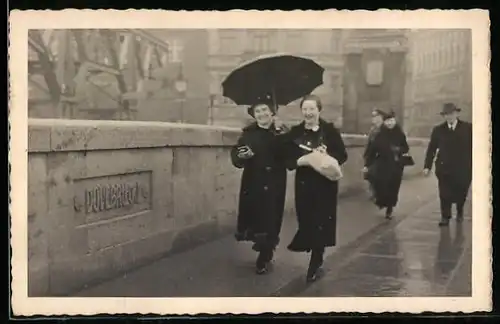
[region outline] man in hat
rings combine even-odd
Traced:
[[[445,121],[433,128],[429,144],[427,149],[424,167],[424,174],[429,175],[436,153],[435,171],[438,181],[439,193],[441,212],[441,220],[438,226],[448,226],[452,215],[451,214],[452,204],[456,204],[457,218],[457,222],[463,221],[463,209],[472,179],[472,124],[461,120],[458,117],[460,109],[451,103],[444,104],[440,114],[444,117]]]

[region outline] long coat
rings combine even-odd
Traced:
[[[283,216],[286,190],[287,172],[284,160],[282,136],[277,133],[274,125],[269,129],[260,128],[255,122],[244,128],[237,144],[231,149],[231,159],[234,166],[238,168],[243,168],[239,197],[236,239],[256,242],[253,249],[260,251],[264,245],[278,245]],[[256,155],[249,159],[242,159],[237,156],[237,148],[243,145],[248,145]]]
[[[436,126],[432,132],[426,155],[424,168],[431,170],[435,156],[435,173],[439,181],[440,196],[441,200],[450,203],[460,203],[465,201],[470,185],[472,178],[472,124],[464,121],[458,120],[455,130],[450,130],[446,122]]]
[[[308,166],[297,166],[297,160],[308,152],[299,147],[300,143],[314,148],[323,144],[327,146],[327,153],[336,159],[340,165],[346,162],[347,154],[344,143],[339,132],[332,123],[321,120],[318,131],[306,130],[304,123],[293,127],[287,135],[287,169],[296,170],[295,181],[295,204],[298,222],[298,230],[288,247],[289,250],[297,252],[307,252],[313,249],[319,249],[336,244],[337,203],[338,181],[331,181]]]
[[[381,208],[386,207],[393,207],[397,204],[400,187],[402,180],[404,166],[401,159],[403,154],[408,153],[409,149],[405,134],[397,124],[392,130],[382,125],[379,131],[367,145],[365,152],[365,166],[369,171],[369,176],[374,192],[375,204]]]
[[[368,135],[367,144],[366,146],[363,155],[365,167],[367,164],[367,160],[371,157],[368,155],[372,152],[370,150],[372,146],[372,142],[373,142],[376,136],[380,131],[381,127],[379,126],[373,126],[370,130],[369,134]],[[372,181],[372,174],[369,173],[365,175],[365,179],[369,182],[372,190],[373,190]]]

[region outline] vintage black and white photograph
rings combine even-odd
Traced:
[[[61,304],[67,299],[100,304],[99,298],[258,297],[396,297],[420,297],[480,298],[488,308],[489,287],[473,283],[475,274],[490,276],[489,199],[488,161],[477,160],[489,156],[489,135],[489,109],[488,85],[476,90],[475,80],[489,82],[489,76],[474,77],[474,58],[490,56],[476,51],[489,46],[473,36],[474,26],[463,19],[463,27],[439,25],[369,27],[366,22],[358,28],[300,26],[262,29],[249,26],[160,28],[149,26],[145,17],[144,28],[115,27],[75,27],[25,28],[27,35],[16,60],[23,65],[24,106],[10,108],[11,112],[25,107],[25,142],[27,197],[23,213],[10,215],[25,220],[25,257],[26,303],[57,297]],[[477,33],[488,33],[488,16],[471,12],[471,19],[485,18]],[[65,314],[55,303],[50,311]],[[487,241],[478,244],[477,232]],[[165,313],[175,313],[165,305]]]

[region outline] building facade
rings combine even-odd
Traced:
[[[332,121],[341,116],[343,102],[342,81],[342,42],[344,35],[344,30],[320,29],[311,30],[293,29],[213,29],[208,31],[208,38],[209,54],[208,67],[210,78],[210,89],[214,99],[212,109],[213,123],[231,126],[238,126],[250,120],[243,107],[238,107],[229,99],[222,96],[221,84],[231,71],[243,62],[258,55],[283,52],[310,58],[316,61],[325,68],[324,83],[313,92],[320,95],[323,101],[324,111],[323,117]],[[300,114],[297,101],[279,110],[280,117],[289,121],[294,121],[300,119]]]
[[[354,29],[348,31],[344,44],[344,61],[343,78],[344,90],[343,131],[347,133],[362,134],[367,134],[371,127],[371,113],[374,109],[391,110],[395,112],[400,124],[403,124],[405,91],[408,47],[405,30],[395,29]]]
[[[408,61],[409,75],[409,84],[406,96],[405,109],[405,128],[409,135],[428,137],[433,126],[442,120],[439,114],[444,102],[452,102],[462,109],[462,116],[464,120],[472,121],[472,39],[470,30],[460,29],[420,29],[408,31],[408,38],[411,56]]]
[[[207,68],[208,50],[206,30],[163,29],[161,30],[114,30],[111,37],[117,42],[111,44],[111,50],[106,46],[109,39],[103,30],[82,30],[77,32],[69,30],[43,30],[40,42],[50,51],[48,57],[55,68],[51,72],[41,71],[39,57],[30,46],[28,62],[29,66],[29,116],[47,118],[108,119],[122,119],[206,123],[207,118],[209,93]],[[50,100],[47,84],[47,75],[52,73],[57,76],[61,84],[76,83],[76,95],[79,99],[71,108],[71,114],[61,113],[61,104]],[[100,66],[105,71],[101,73],[87,73],[82,77],[78,77],[83,63],[91,62]],[[130,115],[123,116],[124,108],[120,98],[125,95],[134,97],[128,99]],[[64,46],[60,42],[72,41],[70,47],[59,53]],[[177,89],[176,85],[181,78],[185,89]],[[72,64],[68,64],[68,50],[74,58]],[[76,35],[80,35],[81,42],[76,44]],[[118,78],[123,82],[120,89]],[[106,69],[113,70],[107,74]],[[142,97],[141,92],[148,93]]]

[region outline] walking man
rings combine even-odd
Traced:
[[[452,204],[456,204],[457,222],[463,222],[463,210],[471,182],[472,178],[472,124],[461,120],[458,117],[460,109],[451,103],[444,104],[440,114],[444,117],[445,122],[436,126],[432,131],[430,141],[427,149],[424,167],[424,174],[429,175],[435,157],[437,153],[435,164],[435,173],[438,180],[439,193],[441,212],[441,220],[438,226],[448,226],[452,215]]]

